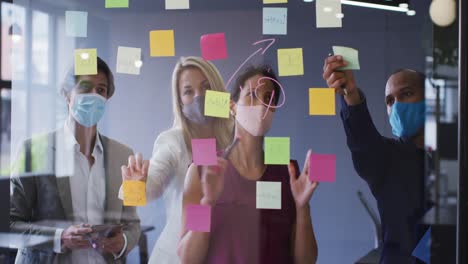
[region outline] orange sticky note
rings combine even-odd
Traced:
[[[335,94],[334,89],[330,88],[309,88],[309,115],[336,115]]]
[[[175,47],[174,34],[174,30],[156,30],[154,31],[150,31],[150,56],[155,57],[164,57],[175,56]]]
[[[124,204],[126,206],[145,206],[146,204],[146,183],[142,181],[134,180],[126,180],[123,182]]]

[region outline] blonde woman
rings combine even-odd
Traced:
[[[137,180],[146,181],[146,194],[148,200],[155,200],[162,196],[166,210],[166,224],[153,250],[149,263],[167,264],[180,263],[176,252],[181,230],[182,198],[185,177],[188,167],[192,163],[191,140],[197,138],[216,138],[217,149],[223,149],[230,143],[232,136],[232,120],[228,119],[208,117],[204,115],[204,103],[206,90],[210,90],[226,92],[223,80],[219,72],[213,64],[198,57],[182,57],[177,63],[174,69],[172,79],[172,95],[174,119],[174,124],[172,128],[161,133],[157,138],[154,144],[152,156],[150,161],[143,161],[141,154],[129,157],[128,167],[122,166],[122,176],[124,180]]]

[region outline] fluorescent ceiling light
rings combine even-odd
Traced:
[[[399,7],[403,8],[407,8],[410,6],[406,3],[402,3],[398,5],[400,6]]]
[[[416,15],[416,11],[412,10],[408,10],[407,13],[408,16],[412,16]]]
[[[391,11],[404,12],[406,13],[408,10],[408,8],[399,7],[393,6],[384,5],[369,3],[355,1],[347,0],[341,0],[342,5],[343,4],[356,6],[372,8],[387,10]]]

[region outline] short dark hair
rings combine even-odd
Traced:
[[[97,57],[97,68],[98,72],[101,72],[105,74],[107,78],[108,84],[107,94],[108,98],[112,97],[115,91],[114,77],[112,72],[106,62],[99,57]],[[78,82],[80,75],[75,75],[75,69],[76,68],[72,67],[71,68],[67,73],[64,80],[63,85],[62,83],[61,94],[67,98],[69,94]]]
[[[396,70],[389,76],[392,76],[396,74],[404,72],[406,73],[410,73],[416,75],[417,81],[419,85],[420,89],[421,87],[424,93],[425,91],[425,83],[426,75],[423,73],[419,71],[411,69],[403,68],[401,68]]]
[[[243,73],[239,75],[235,82],[233,87],[231,89],[231,99],[236,103],[239,99],[242,85],[243,87],[246,81],[250,78],[256,75],[261,75],[273,79],[272,83],[273,83],[275,95],[274,100],[274,104],[277,105],[281,94],[281,88],[278,83],[278,79],[275,73],[272,68],[268,65],[262,65],[258,66],[251,66],[247,67]]]

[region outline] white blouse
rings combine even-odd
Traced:
[[[148,263],[169,264],[180,263],[177,253],[177,249],[181,231],[182,201],[184,185],[184,181],[188,168],[191,163],[191,156],[185,144],[182,128],[172,128],[172,129],[162,132],[155,141],[149,167],[146,190],[147,190],[147,200],[154,200],[162,196],[166,211],[166,224],[161,234],[156,243]]]

